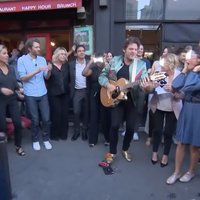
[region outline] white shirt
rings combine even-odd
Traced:
[[[162,94],[158,95],[157,108],[159,110],[163,111],[172,112],[173,110],[172,99],[173,101],[171,93],[164,93],[166,94]]]
[[[76,67],[75,82],[75,88],[78,89],[82,89],[86,88],[86,77],[82,76],[82,73],[84,69],[86,66],[86,61],[85,59],[83,64],[78,63],[78,61],[76,61]]]

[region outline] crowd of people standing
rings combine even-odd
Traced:
[[[103,58],[103,62],[94,62],[96,56],[92,56],[86,60],[85,47],[82,45],[73,46],[69,53],[64,47],[58,47],[54,52],[52,56],[52,61],[48,62],[44,58],[40,56],[40,42],[37,38],[32,38],[27,41],[25,45],[27,53],[19,56],[24,45],[20,44],[19,49],[13,53],[15,59],[9,60],[6,46],[0,45],[0,132],[6,132],[7,123],[13,123],[14,129],[15,149],[20,156],[24,156],[25,152],[22,148],[22,128],[31,127],[33,149],[39,151],[41,148],[39,141],[40,127],[42,131],[43,146],[48,150],[53,148],[50,140],[65,140],[68,138],[69,122],[69,105],[70,99],[73,103],[74,121],[74,130],[71,140],[76,141],[81,136],[83,141],[89,140],[89,146],[94,147],[98,142],[98,136],[100,131],[104,134],[105,142],[105,146],[109,146],[109,152],[105,156],[108,163],[114,162],[117,152],[118,136],[119,129],[124,120],[126,123],[126,129],[123,136],[122,154],[129,163],[132,159],[129,149],[132,139],[137,140],[139,139],[138,131],[143,111],[144,104],[147,99],[148,110],[146,124],[146,132],[148,132],[148,137],[145,145],[149,146],[152,142],[152,154],[151,161],[153,165],[157,164],[159,158],[158,154],[158,150],[163,134],[164,142],[163,155],[160,162],[161,167],[166,167],[168,164],[173,135],[176,134],[177,146],[175,164],[175,171],[167,180],[167,184],[174,184],[178,179],[182,182],[189,182],[194,176],[194,170],[199,158],[200,139],[199,134],[199,124],[197,120],[200,110],[200,46],[194,47],[188,46],[184,48],[180,48],[176,56],[169,48],[165,48],[162,55],[158,61],[155,61],[152,67],[149,60],[143,57],[144,49],[138,38],[130,37],[126,39],[123,48],[123,54],[120,56],[114,56],[110,51],[97,56]],[[105,107],[101,104],[100,97],[100,93],[101,87],[105,87],[110,94],[118,89],[108,81],[116,81],[123,78],[131,82],[141,80],[140,85],[129,89],[127,100],[121,102],[116,106],[112,108]],[[191,162],[188,172],[182,176],[180,170],[184,156],[185,148],[188,143],[190,147]],[[18,103],[19,99],[26,104],[28,122],[22,121],[19,104]],[[159,82],[151,81],[151,76],[158,72],[165,72],[167,75],[166,79]],[[76,53],[76,58],[68,63],[68,58],[72,53]],[[20,82],[23,87],[20,87]]]

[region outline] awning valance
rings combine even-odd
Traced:
[[[33,11],[59,9],[75,8],[83,6],[82,5],[82,0],[38,0],[32,0],[28,1],[14,1],[0,2],[0,13],[18,12]]]

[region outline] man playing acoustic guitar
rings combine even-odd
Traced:
[[[131,82],[138,80],[142,80],[140,86],[144,91],[149,92],[153,91],[156,85],[148,79],[148,75],[146,69],[146,63],[138,59],[136,59],[137,51],[140,45],[139,39],[134,37],[130,37],[125,40],[123,51],[123,55],[119,56],[115,56],[109,64],[109,65],[104,68],[101,73],[99,77],[99,82],[102,87],[104,87],[111,93],[117,89],[114,85],[109,83],[110,80],[116,81],[123,78]],[[118,134],[119,128],[125,116],[126,124],[126,133],[124,137],[122,149],[122,153],[125,159],[130,162],[131,160],[131,156],[128,151],[131,142],[133,137],[135,122],[137,116],[136,101],[137,95],[136,90],[137,92],[137,85],[136,87],[130,88],[130,92],[128,92],[127,97],[128,97],[126,101],[122,101],[116,106],[112,108],[111,113],[111,117],[110,142],[110,153],[106,154],[106,159],[108,163],[112,162],[117,152]]]

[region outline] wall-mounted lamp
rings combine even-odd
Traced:
[[[78,19],[86,19],[86,14],[85,7],[78,7],[77,9]]]
[[[55,43],[53,42],[51,42],[51,46],[55,47],[53,46],[55,46]]]

